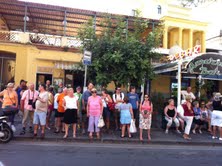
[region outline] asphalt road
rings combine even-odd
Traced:
[[[17,142],[13,141],[8,144],[0,144],[0,166],[61,166],[65,165],[70,166],[119,166],[180,166],[222,166],[222,147],[202,146],[177,146],[155,145],[138,145],[116,144],[76,143],[40,142]]]

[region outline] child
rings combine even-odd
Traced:
[[[132,108],[132,106],[129,102],[128,97],[124,97],[123,101],[125,101],[121,104],[120,104],[119,108],[120,112],[120,122],[122,125],[122,129],[121,129],[122,131],[121,138],[124,138],[125,136],[125,130],[127,126],[128,133],[128,137],[130,138],[132,137],[130,133],[130,127],[131,119],[134,119]]]

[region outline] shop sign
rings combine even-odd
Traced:
[[[222,71],[222,55],[218,54],[208,53],[210,54],[203,54],[203,55],[198,57],[194,59],[190,62],[189,63],[187,68],[187,72],[192,74],[209,75],[221,75]]]
[[[196,56],[200,53],[201,47],[200,45],[196,45],[193,49],[189,49],[179,52],[174,55],[171,55],[167,56],[167,61],[174,61],[182,59],[185,59],[187,57]]]
[[[53,68],[51,67],[44,67],[38,66],[37,69],[37,73],[42,73],[49,74],[53,74]]]

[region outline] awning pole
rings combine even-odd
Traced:
[[[178,77],[178,86],[177,89],[178,87],[177,92],[177,105],[180,105],[181,103],[181,68],[182,62],[180,59],[178,62],[178,71],[177,75],[178,73],[177,79]]]

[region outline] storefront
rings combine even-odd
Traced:
[[[37,47],[33,45],[27,45],[12,43],[1,43],[0,48],[0,64],[1,70],[0,75],[1,77],[2,87],[10,81],[15,81],[15,84],[18,85],[20,80],[23,79],[36,84],[37,85],[40,83],[44,83],[48,80],[50,80],[52,84],[61,82],[65,82],[65,84],[73,86],[78,83],[81,86],[81,82],[78,78],[83,80],[81,77],[82,70],[79,65],[81,63],[82,55],[78,50],[63,51],[62,49],[53,50],[49,45],[47,49],[42,49]],[[81,72],[75,77],[71,78],[67,73],[76,73]],[[75,80],[77,83],[73,83]]]
[[[196,95],[197,97],[201,98],[201,96],[209,97],[214,92],[222,92],[222,81],[221,83],[222,77],[221,75],[222,71],[222,55],[218,54],[210,53],[205,54],[201,54],[183,59],[181,65],[180,75],[179,77],[178,71],[179,67],[179,61],[166,63],[155,67],[155,71],[158,75],[156,80],[152,81],[151,85],[154,91],[161,93],[163,93],[166,98],[175,97],[175,95],[178,99],[178,90],[184,89],[188,86],[192,86],[192,90]],[[209,84],[209,88],[205,85]],[[157,87],[162,86],[161,89]],[[180,79],[182,80],[178,80],[178,76]],[[204,90],[203,86],[206,86]]]

